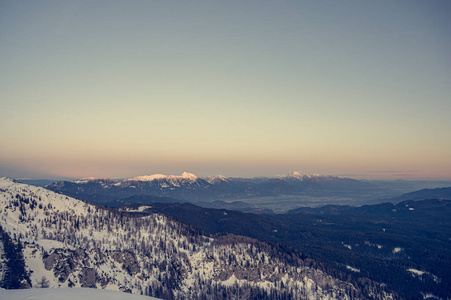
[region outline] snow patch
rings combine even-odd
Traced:
[[[420,293],[423,295],[423,299],[441,299],[441,298],[434,295],[435,294],[427,293]]]
[[[318,174],[312,174],[310,175],[306,174],[302,174],[302,173],[298,171],[296,171],[283,175],[277,175],[274,177],[279,178],[293,178],[301,181],[305,179],[315,178],[318,177],[322,177],[322,175]]]
[[[147,209],[152,208],[152,206],[140,206],[137,208],[126,208],[125,211],[130,212],[142,212]]]
[[[384,246],[378,244],[374,244],[369,241],[365,241],[364,244],[369,246],[378,247],[376,248],[380,249]]]
[[[68,243],[64,243],[54,240],[44,239],[41,239],[36,241],[36,243],[44,249],[44,250],[48,252],[49,251],[52,249],[66,249],[75,250],[75,247],[72,247],[67,244]]]
[[[395,247],[392,252],[395,254],[400,252],[404,250],[404,249],[399,247]]]
[[[226,178],[222,175],[214,175],[216,176],[205,177],[204,180],[211,184],[216,184],[222,182],[228,182]]]
[[[303,175],[303,174],[297,171],[294,171],[291,175],[291,177],[298,179],[302,179]]]
[[[89,182],[97,179],[93,177],[86,177],[84,178],[83,178],[72,181],[74,183],[81,184],[85,183],[89,183]]]
[[[12,178],[8,177],[3,177],[1,178],[0,179],[0,187],[8,187],[13,184],[18,182]]]
[[[348,265],[347,264],[346,268],[354,272],[360,272],[360,269],[354,268]]]
[[[167,178],[167,176],[162,174],[156,174],[152,175],[147,175],[139,176],[129,179],[126,180],[128,181],[150,181]]]
[[[239,281],[235,275],[236,274],[232,274],[227,280],[222,281],[222,284],[226,286],[232,286],[236,283],[239,282]]]
[[[418,276],[420,276],[424,274],[425,272],[426,271],[421,271],[416,269],[410,268],[411,269],[407,269],[407,271],[412,273]]]

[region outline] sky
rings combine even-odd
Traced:
[[[451,1],[443,1],[98,1],[18,1],[0,0],[0,176],[43,178],[66,178],[95,177],[122,178],[159,173],[178,174],[187,171],[202,176],[221,174],[225,176],[268,176],[296,171],[369,179],[451,179]]]

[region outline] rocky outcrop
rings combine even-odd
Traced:
[[[83,268],[81,272],[79,274],[79,278],[81,285],[81,287],[91,288],[95,288],[96,286],[96,271],[92,268]]]
[[[125,251],[115,251],[111,253],[110,252],[111,257],[117,262],[122,264],[122,268],[130,275],[135,275],[140,272],[140,267],[139,265],[135,254],[131,252]]]

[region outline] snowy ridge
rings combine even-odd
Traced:
[[[229,235],[213,238],[202,235],[179,223],[157,214],[141,217],[123,214],[111,209],[105,209],[37,187],[22,184],[3,178],[0,182],[0,224],[10,236],[21,240],[24,244],[24,252],[27,268],[32,272],[30,276],[33,287],[39,285],[43,278],[47,279],[50,287],[87,287],[128,292],[166,298],[186,299],[215,298],[224,294],[269,293],[277,299],[285,293],[300,295],[304,298],[327,299],[350,299],[350,295],[365,293],[369,295],[376,291],[357,291],[351,284],[337,279],[313,267],[312,262],[284,254],[264,243],[247,238]],[[392,295],[382,292],[377,297],[391,299]]]
[[[278,178],[283,179],[294,179],[302,181],[302,180],[316,178],[323,177],[325,178],[330,176],[321,175],[317,174],[302,174],[304,173],[297,171],[295,171],[290,173],[282,175],[277,175],[274,177]]]
[[[197,176],[191,173],[183,172],[180,176],[172,175],[167,175],[159,174],[139,176],[121,181],[120,181],[114,185],[118,187],[145,186],[164,189],[179,188],[186,188],[190,189],[194,187],[200,187],[204,182]]]
[[[199,178],[195,175],[191,173],[185,172],[183,172],[180,176],[170,175],[167,176],[162,174],[146,175],[142,176],[138,176],[127,180],[132,181],[151,181],[160,179],[179,180],[187,180],[194,181],[198,179]]]
[[[83,183],[87,183],[91,181],[96,180],[96,178],[92,177],[86,177],[84,178],[79,179],[72,181],[75,183],[81,184]]]
[[[217,184],[221,182],[228,182],[227,178],[222,175],[217,175],[213,176],[205,177],[204,180],[208,182],[210,184]]]

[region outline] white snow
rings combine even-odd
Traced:
[[[42,257],[42,253],[37,246],[31,247],[25,247],[23,251],[24,251],[24,256],[26,260],[27,267],[31,270],[33,270],[32,276],[30,276],[31,281],[33,286],[39,287],[38,281],[42,280],[43,277],[49,281],[49,286],[58,287],[59,283],[52,270],[46,270]]]
[[[127,180],[134,181],[151,181],[159,179],[163,179],[167,177],[166,175],[160,174],[156,174],[152,175],[148,175],[138,176]]]
[[[434,295],[435,294],[429,293],[422,293],[423,297],[423,299],[438,299],[440,300],[441,298]]]
[[[302,181],[305,178],[310,178],[315,176],[313,175],[306,175],[301,173],[303,172],[295,171],[290,173],[282,175],[277,175],[274,177],[279,178],[292,178],[297,179]]]
[[[3,177],[1,178],[0,179],[0,187],[6,187],[10,186],[15,183],[17,182],[13,179],[8,177]]]
[[[183,172],[181,176],[183,178],[194,180],[198,179],[199,178],[195,175],[191,173],[185,172]]]
[[[360,272],[360,269],[355,268],[348,265],[347,264],[346,268],[354,272]]]
[[[135,209],[128,208],[124,209],[128,212],[142,212],[147,209],[152,208],[152,206],[139,206],[139,207]]]
[[[221,182],[227,182],[227,178],[222,175],[214,175],[216,176],[211,176],[203,178],[206,181],[211,184],[215,184]]]
[[[291,174],[291,177],[299,179],[302,179],[303,175],[302,173],[295,171]]]
[[[83,183],[87,183],[91,181],[96,180],[96,178],[92,177],[85,177],[87,178],[83,178],[72,181],[73,182],[79,184]]]
[[[395,247],[392,252],[395,254],[396,253],[398,253],[404,250],[404,249],[399,247]]]
[[[75,250],[75,248],[65,243],[60,242],[55,240],[41,239],[39,240],[37,240],[36,243],[40,246],[46,251],[50,251],[52,249],[57,249],[55,248],[64,249],[68,249]]]
[[[232,285],[238,282],[239,284],[239,280],[236,278],[235,274],[233,274],[226,280],[222,281],[223,285],[228,286],[234,286]]]
[[[380,249],[384,246],[378,244],[374,244],[369,241],[365,241],[364,244],[369,246],[378,247],[376,248]]]
[[[425,274],[431,277],[436,283],[440,283],[441,281],[441,279],[435,275],[429,272],[419,270],[412,268],[410,268],[405,271],[411,272],[413,277],[420,276],[421,276]]]
[[[129,294],[127,293],[108,290],[104,290],[85,288],[49,288],[45,289],[32,289],[10,290],[0,290],[0,299],[17,300],[62,300],[60,299],[69,300],[92,299],[101,300],[148,300],[157,299],[157,298],[145,296]]]
[[[411,269],[407,269],[407,271],[412,273],[418,276],[420,276],[424,274],[426,272],[422,271],[416,269],[410,268]]]

